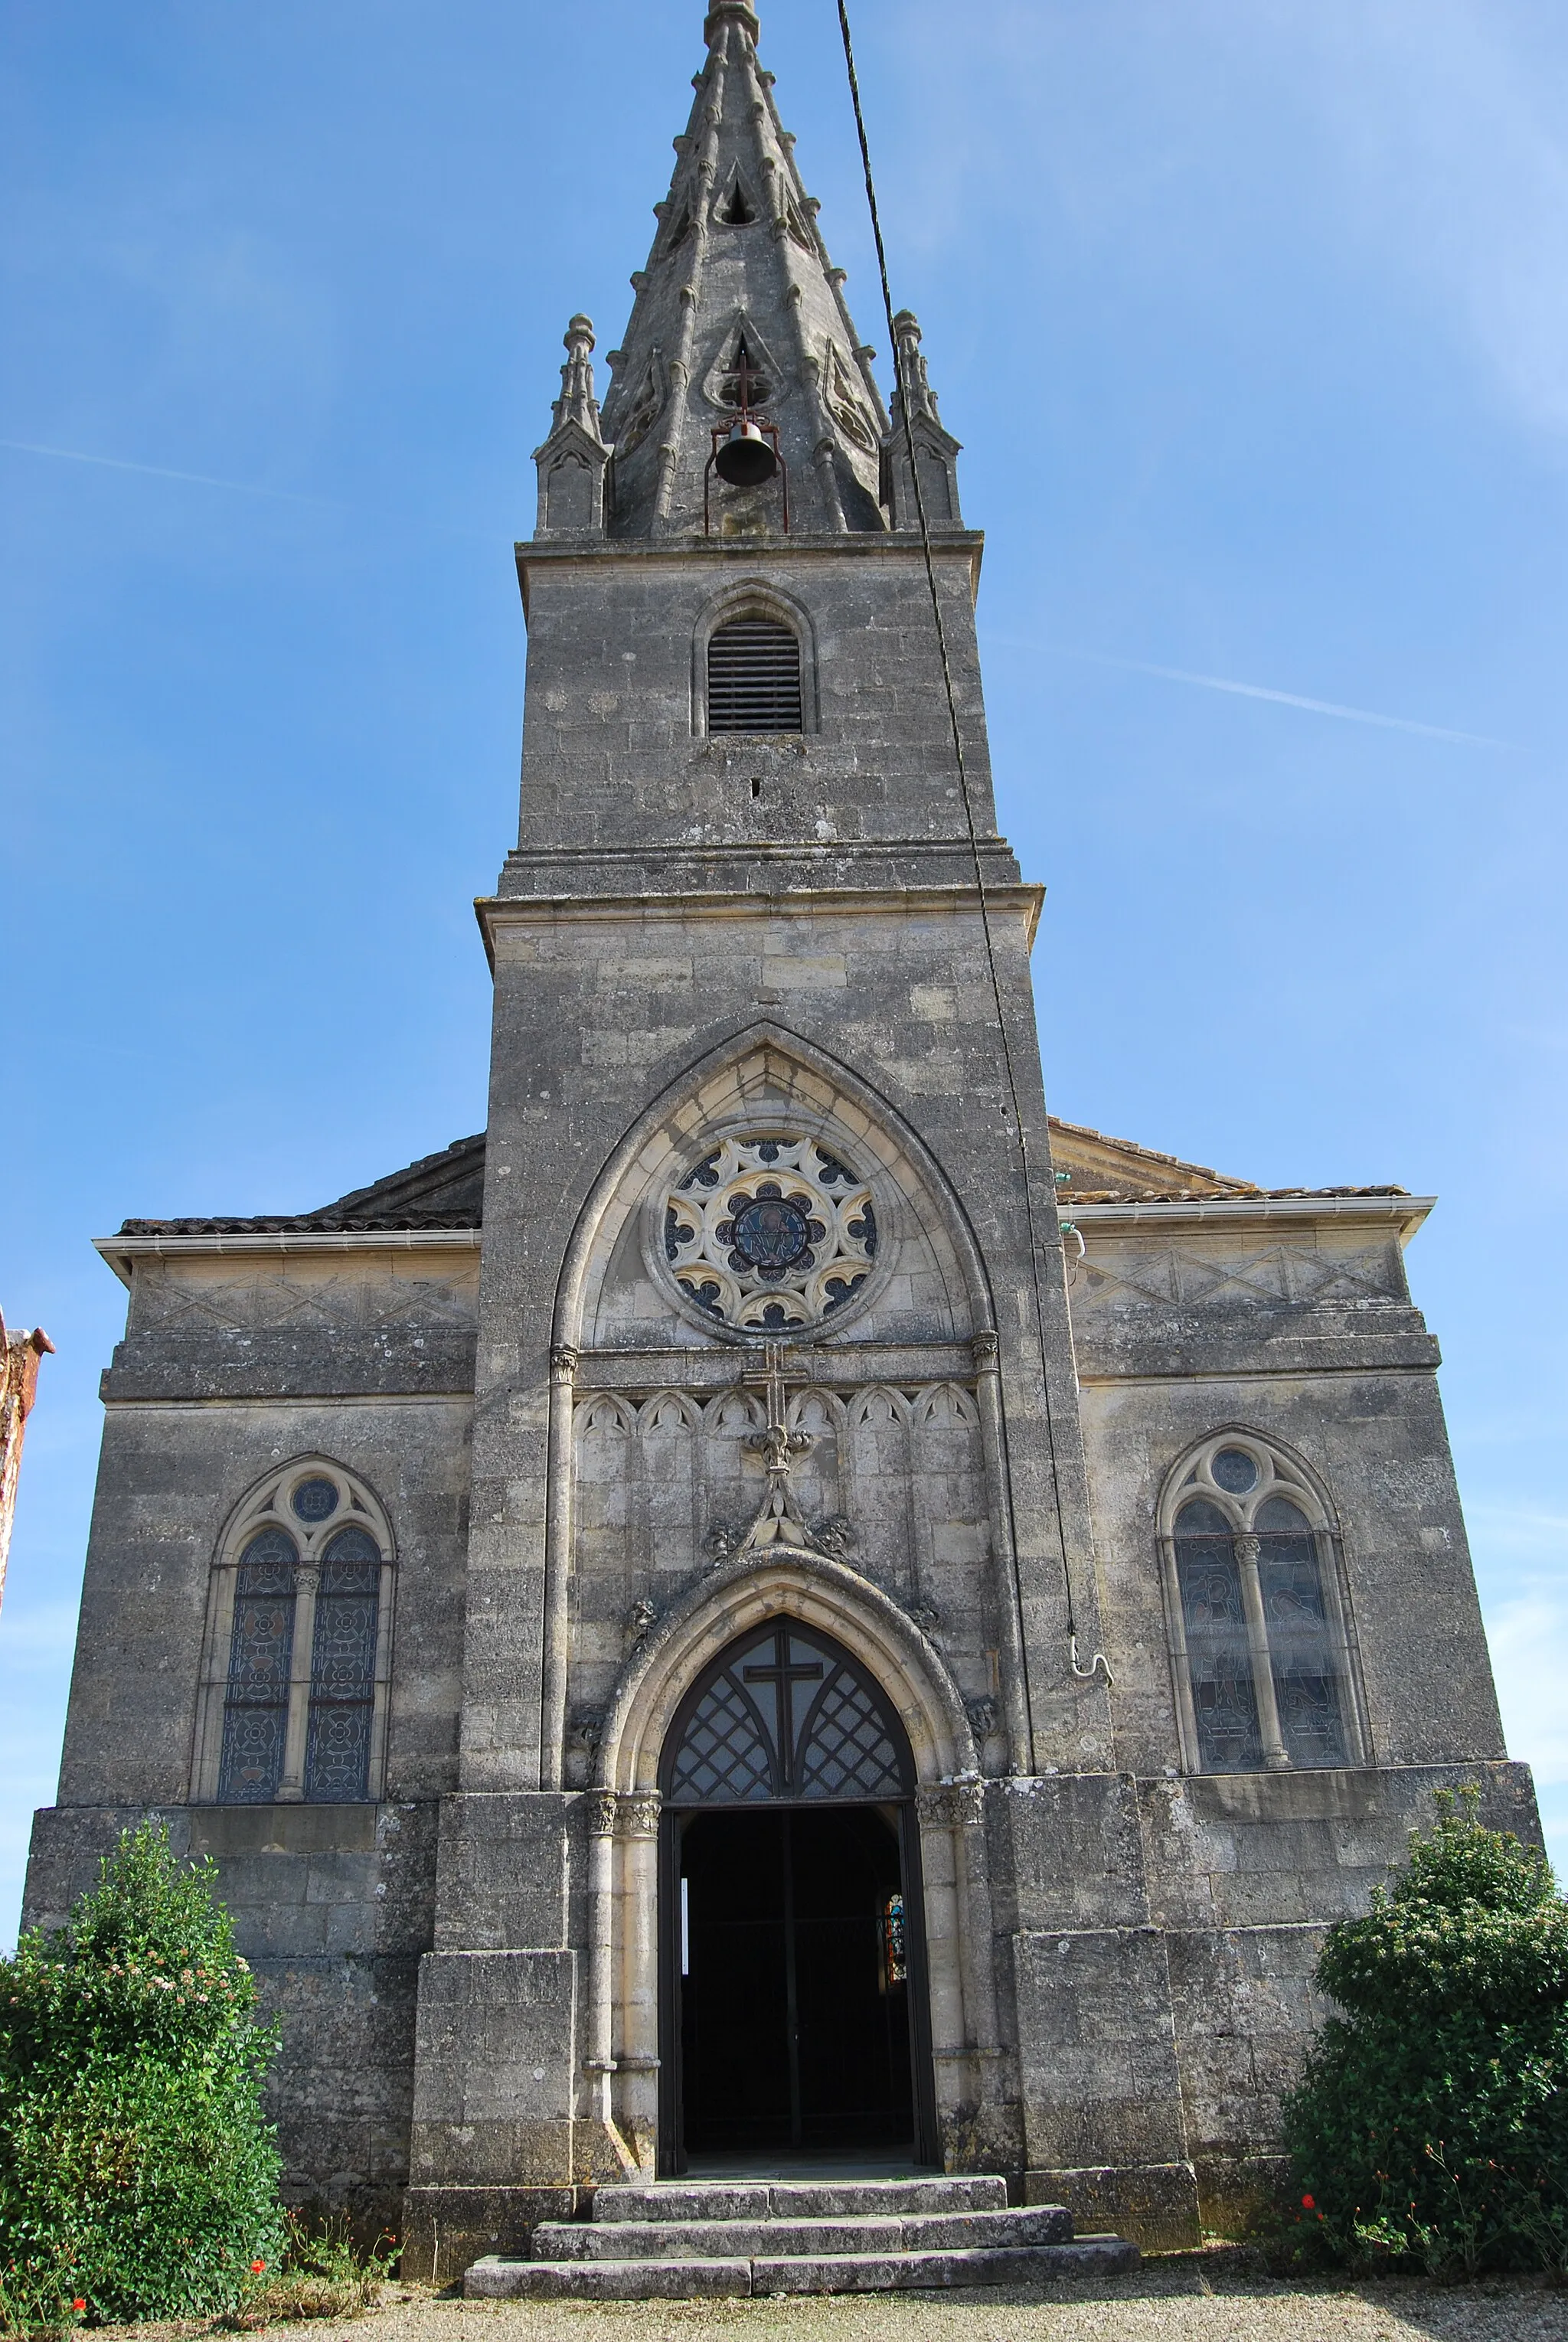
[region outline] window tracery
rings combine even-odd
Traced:
[[[385,1700],[391,1583],[389,1529],[369,1494],[338,1466],[310,1458],[275,1475],[241,1508],[215,1573],[193,1796],[227,1803],[350,1802],[378,1795]]]
[[[880,1236],[872,1189],[851,1166],[812,1137],[788,1132],[745,1138],[727,1138],[664,1193],[658,1251],[667,1276],[682,1296],[716,1324],[754,1334],[795,1331],[822,1324],[866,1286],[877,1256]]]
[[[1174,1665],[1189,1769],[1215,1772],[1337,1767],[1363,1761],[1333,1535],[1326,1508],[1298,1464],[1253,1434],[1218,1434],[1176,1472],[1166,1497],[1164,1544]]]

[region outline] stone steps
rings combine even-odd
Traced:
[[[490,2256],[472,2265],[463,2288],[469,2298],[690,2298],[930,2289],[1111,2273],[1138,2266],[1137,2247],[1114,2237],[1074,2238],[1071,2217],[1062,2207],[1008,2207],[1002,2178],[980,2176],[848,2182],[667,2182],[646,2187],[600,2187],[588,2221],[540,2224],[528,2261]]]
[[[1072,2217],[1059,2206],[884,2217],[860,2215],[841,2218],[668,2221],[637,2220],[542,2224],[534,2233],[533,2257],[540,2262],[845,2256],[973,2248],[1031,2247],[1073,2241]]]

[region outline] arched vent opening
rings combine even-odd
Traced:
[[[707,721],[710,733],[800,733],[804,728],[800,642],[792,628],[776,619],[752,616],[734,619],[717,628],[709,640],[707,661]]]

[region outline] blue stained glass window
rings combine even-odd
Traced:
[[[245,1547],[237,1570],[218,1792],[225,1802],[271,1803],[275,1797],[284,1761],[295,1622],[296,1548],[286,1532],[275,1527],[264,1530]]]
[[[1257,1485],[1258,1468],[1253,1457],[1243,1450],[1230,1447],[1222,1449],[1213,1456],[1211,1467],[1214,1480],[1220,1487],[1233,1494],[1246,1494]]]
[[[364,1799],[369,1793],[369,1758],[375,1696],[381,1557],[376,1543],[363,1529],[348,1526],[333,1537],[323,1556],[313,1641],[311,1694],[306,1743],[305,1797],[313,1802],[345,1802]]]
[[[1315,1541],[1304,1516],[1286,1499],[1273,1496],[1260,1507],[1255,1526],[1260,1535],[1259,1575],[1282,1736],[1293,1765],[1333,1767],[1345,1763],[1345,1744],[1337,1680]]]
[[[305,1479],[295,1489],[292,1500],[293,1509],[300,1520],[308,1524],[316,1525],[329,1518],[337,1508],[339,1498],[337,1488],[330,1479],[319,1475]]]
[[[1228,1521],[1217,1506],[1201,1498],[1184,1505],[1176,1521],[1176,1558],[1200,1761],[1204,1771],[1258,1769],[1263,1761],[1262,1742],[1240,1575]]]

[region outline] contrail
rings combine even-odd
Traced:
[[[1336,704],[1267,687],[1059,645],[1038,645],[1056,655],[1283,705],[1337,718],[1457,743],[1509,750],[1515,745],[1493,738]],[[1026,647],[1014,638],[1014,647]]]
[[[321,506],[334,500],[270,487],[239,482],[37,444],[0,439],[2,448],[228,490],[233,492]]]

